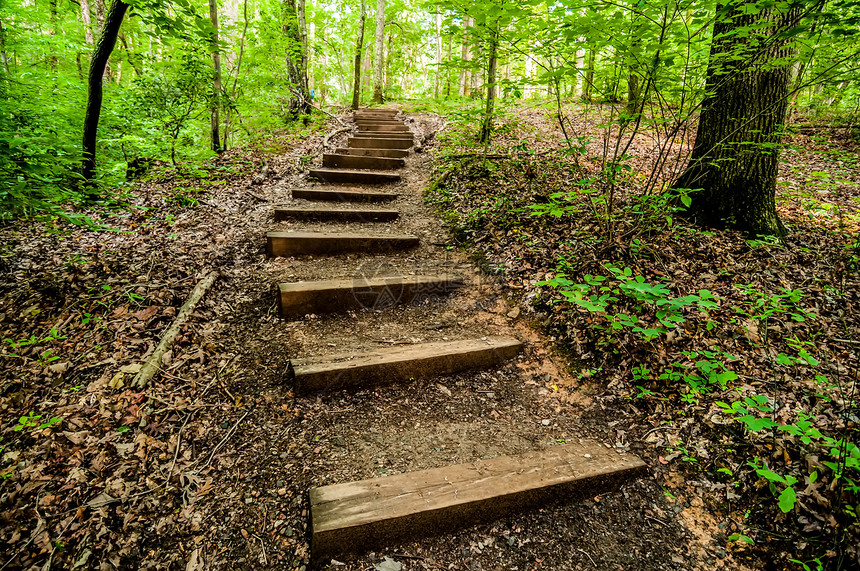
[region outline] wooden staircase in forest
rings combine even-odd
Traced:
[[[599,443],[550,446],[545,450],[454,465],[309,489],[311,508],[311,547],[314,560],[384,548],[399,541],[455,529],[577,493],[595,494],[618,485],[622,480],[641,474],[646,467],[638,457],[608,449]],[[360,109],[353,116],[360,130],[348,140],[347,146],[322,156],[322,168],[310,169],[309,178],[329,185],[292,189],[292,199],[303,202],[275,208],[274,220],[385,224],[400,217],[398,209],[357,207],[349,202],[384,201],[395,203],[403,189],[398,184],[414,143],[413,133],[395,109]],[[296,396],[364,388],[382,384],[403,383],[479,369],[492,369],[517,356],[524,346],[512,337],[484,336],[453,341],[435,342],[341,354],[311,356],[292,360],[289,372]],[[277,301],[280,316],[285,319],[364,308],[380,311],[402,304],[412,304],[430,290],[438,298],[468,285],[455,275],[436,275],[361,277],[279,283]],[[296,232],[271,231],[266,234],[268,256],[336,255],[350,252],[381,253],[414,248],[420,243],[416,236],[383,232]],[[393,185],[396,190],[378,190],[367,185]]]

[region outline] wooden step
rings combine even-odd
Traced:
[[[399,195],[395,193],[367,190],[327,189],[292,189],[292,195],[294,199],[347,202],[370,201],[388,200],[397,198]]]
[[[309,176],[316,179],[331,182],[347,183],[368,184],[377,184],[397,182],[401,180],[400,175],[392,172],[376,171],[366,171],[339,169],[319,168],[310,170]]]
[[[391,209],[352,209],[317,207],[276,207],[274,213],[274,217],[276,221],[300,219],[333,220],[367,222],[376,222],[396,220],[399,216],[399,211]]]
[[[364,169],[387,170],[393,170],[405,167],[405,160],[401,158],[393,158],[346,154],[323,154],[323,166],[330,168]]]
[[[356,137],[363,137],[389,139],[393,138],[396,139],[414,139],[413,133],[409,132],[375,131],[363,131],[359,130],[353,135]]]
[[[646,475],[647,467],[638,457],[608,449],[599,443],[588,442],[549,447],[545,450],[449,466],[310,489],[311,523],[312,527],[311,548],[313,560],[388,548],[397,542],[445,532],[480,522],[492,521],[516,511],[521,511],[545,504],[585,496],[591,497],[618,488],[623,482]]]
[[[370,156],[374,156],[396,158],[403,158],[408,157],[410,153],[408,150],[400,149],[389,149],[367,148],[338,148],[334,151],[339,154],[348,154]]]
[[[326,390],[367,387],[451,374],[465,370],[493,367],[515,356],[522,349],[522,343],[515,338],[489,337],[485,339],[475,339],[427,343],[412,346],[381,349],[365,353],[340,356],[329,356],[293,361],[296,394],[304,394]]]
[[[407,133],[411,133],[410,128],[403,124],[390,124],[370,123],[358,121],[359,129],[363,130],[377,132],[388,132]]]
[[[267,253],[269,257],[317,254],[334,254],[361,251],[362,252],[386,252],[414,247],[419,244],[419,240],[416,236],[389,234],[324,233],[308,232],[267,232]]]
[[[371,116],[382,116],[388,118],[396,116],[399,112],[399,110],[393,109],[359,109],[354,111],[354,116],[358,117]]]
[[[394,126],[405,127],[406,125],[404,122],[398,119],[367,118],[355,118],[354,122],[360,125],[379,125]]]
[[[452,276],[397,276],[366,279],[362,277],[348,279],[287,283],[279,284],[278,306],[281,317],[300,317],[310,313],[317,314],[344,311],[350,309],[367,309],[382,310],[397,305],[417,302],[444,294],[464,285],[463,279]]]
[[[350,137],[348,140],[348,148],[372,148],[395,149],[410,149],[413,145],[413,141],[408,139],[385,138],[373,137]]]

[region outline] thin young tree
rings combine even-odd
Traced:
[[[787,231],[776,213],[775,198],[781,128],[789,101],[792,47],[786,33],[796,27],[802,15],[799,7],[758,6],[754,11],[742,0],[731,0],[718,5],[706,81],[706,97],[702,107],[694,146],[688,167],[673,184],[673,188],[696,190],[690,195],[689,216],[696,222],[711,227],[732,227],[752,235],[784,235]]]
[[[374,80],[372,101],[380,105],[383,101],[383,83],[384,79],[383,75],[384,53],[385,27],[385,0],[377,0],[374,61],[373,72],[374,70]]]
[[[221,61],[219,41],[218,9],[217,0],[209,0],[209,5],[210,19],[212,26],[211,41],[213,66],[214,70],[213,79],[213,93],[210,110],[211,114],[210,145],[213,152],[220,153],[222,150],[220,138],[220,115],[221,77]]]
[[[355,47],[354,66],[353,88],[352,109],[358,109],[360,103],[361,87],[361,68],[364,39],[366,15],[365,1],[361,0],[361,7],[358,31]]]
[[[82,147],[82,175],[85,180],[89,181],[94,178],[96,170],[96,148],[97,134],[103,98],[103,78],[109,58],[116,44],[119,31],[129,5],[122,0],[113,0],[105,16],[104,23],[90,63],[88,78],[88,98],[84,123]]]

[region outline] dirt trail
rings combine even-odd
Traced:
[[[317,486],[472,461],[476,459],[541,449],[559,442],[596,439],[614,447],[615,438],[593,427],[601,422],[582,420],[576,402],[588,402],[587,395],[557,388],[578,386],[540,338],[518,315],[517,305],[503,297],[501,287],[476,269],[463,253],[451,249],[444,227],[422,200],[432,160],[430,152],[410,155],[402,183],[385,187],[402,195],[387,206],[401,211],[398,222],[350,224],[271,221],[272,204],[306,204],[291,200],[290,189],[296,179],[263,186],[258,192],[272,201],[250,211],[249,231],[232,239],[235,255],[212,299],[245,299],[237,308],[216,301],[222,321],[217,341],[224,351],[238,355],[225,384],[249,409],[234,451],[218,459],[229,472],[196,507],[203,515],[199,559],[214,568],[261,567],[303,568],[309,565],[307,489]],[[688,542],[691,538],[657,485],[648,478],[625,485],[619,492],[557,505],[435,538],[425,539],[343,563],[332,562],[332,568],[369,569],[390,557],[407,569],[687,569],[696,567]],[[294,398],[285,379],[287,359],[489,334],[517,336],[530,344],[521,356],[497,369],[373,389]],[[381,311],[365,310],[286,321],[273,317],[274,284],[281,281],[351,277],[368,269],[409,275],[444,268],[470,280],[471,285],[443,299]],[[381,256],[360,255],[267,259],[262,251],[263,229],[395,232],[420,236],[421,247],[406,252]],[[428,136],[439,122],[433,117],[417,116],[412,129]]]
[[[4,372],[2,407],[10,417],[31,410],[64,418],[59,426],[11,443],[6,452],[21,453],[21,469],[3,483],[4,539],[10,546],[4,559],[13,567],[42,568],[46,561],[83,562],[79,568],[206,569],[309,568],[308,490],[317,486],[442,466],[586,439],[641,452],[642,444],[629,442],[615,428],[623,407],[604,408],[589,387],[567,373],[565,363],[529,322],[527,310],[505,296],[502,285],[477,270],[465,254],[453,249],[442,223],[422,200],[434,153],[431,134],[443,124],[437,115],[411,116],[412,130],[429,139],[422,151],[408,157],[403,181],[392,187],[402,196],[386,206],[402,212],[397,222],[365,224],[274,222],[274,206],[293,203],[290,189],[307,184],[305,157],[320,153],[322,135],[291,143],[283,154],[270,159],[266,177],[253,172],[240,184],[213,185],[195,207],[165,208],[164,220],[142,211],[122,216],[115,225],[128,233],[81,233],[70,237],[26,228],[3,229],[10,277],[0,322],[8,331],[54,303],[41,329],[57,326],[71,337],[55,373],[30,360],[25,374]],[[742,569],[724,550],[704,544],[718,529],[696,518],[695,498],[668,500],[653,479],[646,477],[611,493],[556,504],[447,535],[412,542],[330,566],[337,569],[627,569],[631,570]],[[528,344],[522,355],[499,368],[373,389],[295,398],[286,375],[289,359],[491,334],[515,336]],[[446,297],[380,311],[364,310],[283,320],[277,317],[275,297],[277,282],[351,277],[357,273],[431,273],[442,268],[466,279],[470,285]],[[386,256],[351,255],[270,259],[264,254],[267,230],[320,230],[324,228],[414,234],[422,241],[417,249]],[[160,378],[144,394],[111,386],[120,367],[143,361],[199,276],[215,268],[222,274],[185,327]],[[174,188],[154,184],[141,190],[140,205],[164,207]],[[109,284],[120,300],[87,323],[99,300],[100,283]],[[66,551],[52,550],[52,542],[63,543]],[[26,530],[13,522],[32,522]]]

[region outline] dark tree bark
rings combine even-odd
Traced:
[[[361,0],[361,8],[359,24],[359,29],[356,41],[356,46],[354,60],[354,73],[352,109],[358,109],[360,103],[361,85],[361,63],[364,40],[365,24],[366,16],[365,1]]]
[[[496,93],[497,57],[499,38],[498,23],[494,27],[489,30],[488,51],[487,84],[485,116],[480,135],[480,143],[488,143],[492,134],[493,122],[493,116]]]
[[[698,224],[714,227],[731,227],[752,235],[785,235],[785,228],[776,214],[775,201],[780,133],[789,100],[791,68],[784,62],[791,50],[778,34],[796,24],[800,16],[800,9],[792,9],[785,14],[769,8],[756,15],[741,14],[740,3],[719,5],[706,82],[706,95],[699,121],[695,143],[687,169],[672,186],[676,189],[702,189],[690,194],[692,202],[687,215]],[[766,24],[767,28],[749,38],[734,33],[738,28]]]
[[[300,0],[301,10],[297,10],[297,0],[284,0],[284,22],[282,30],[288,40],[287,56],[288,78],[292,86],[294,96],[290,102],[290,113],[294,116],[308,113],[311,108],[307,74],[305,48],[305,40],[303,36],[304,23],[300,21],[299,16],[304,17],[304,1]]]
[[[211,39],[213,67],[214,72],[213,81],[213,95],[211,107],[210,136],[210,146],[213,152],[220,153],[222,150],[220,136],[220,117],[221,75],[221,63],[219,42],[218,19],[218,11],[217,0],[209,0],[210,19],[213,27],[213,31]]]
[[[106,13],[104,23],[90,63],[88,78],[88,99],[84,123],[82,149],[83,160],[82,167],[83,178],[88,181],[94,179],[96,167],[96,149],[97,133],[103,97],[103,79],[108,60],[115,46],[122,21],[130,5],[120,0],[114,0]]]

